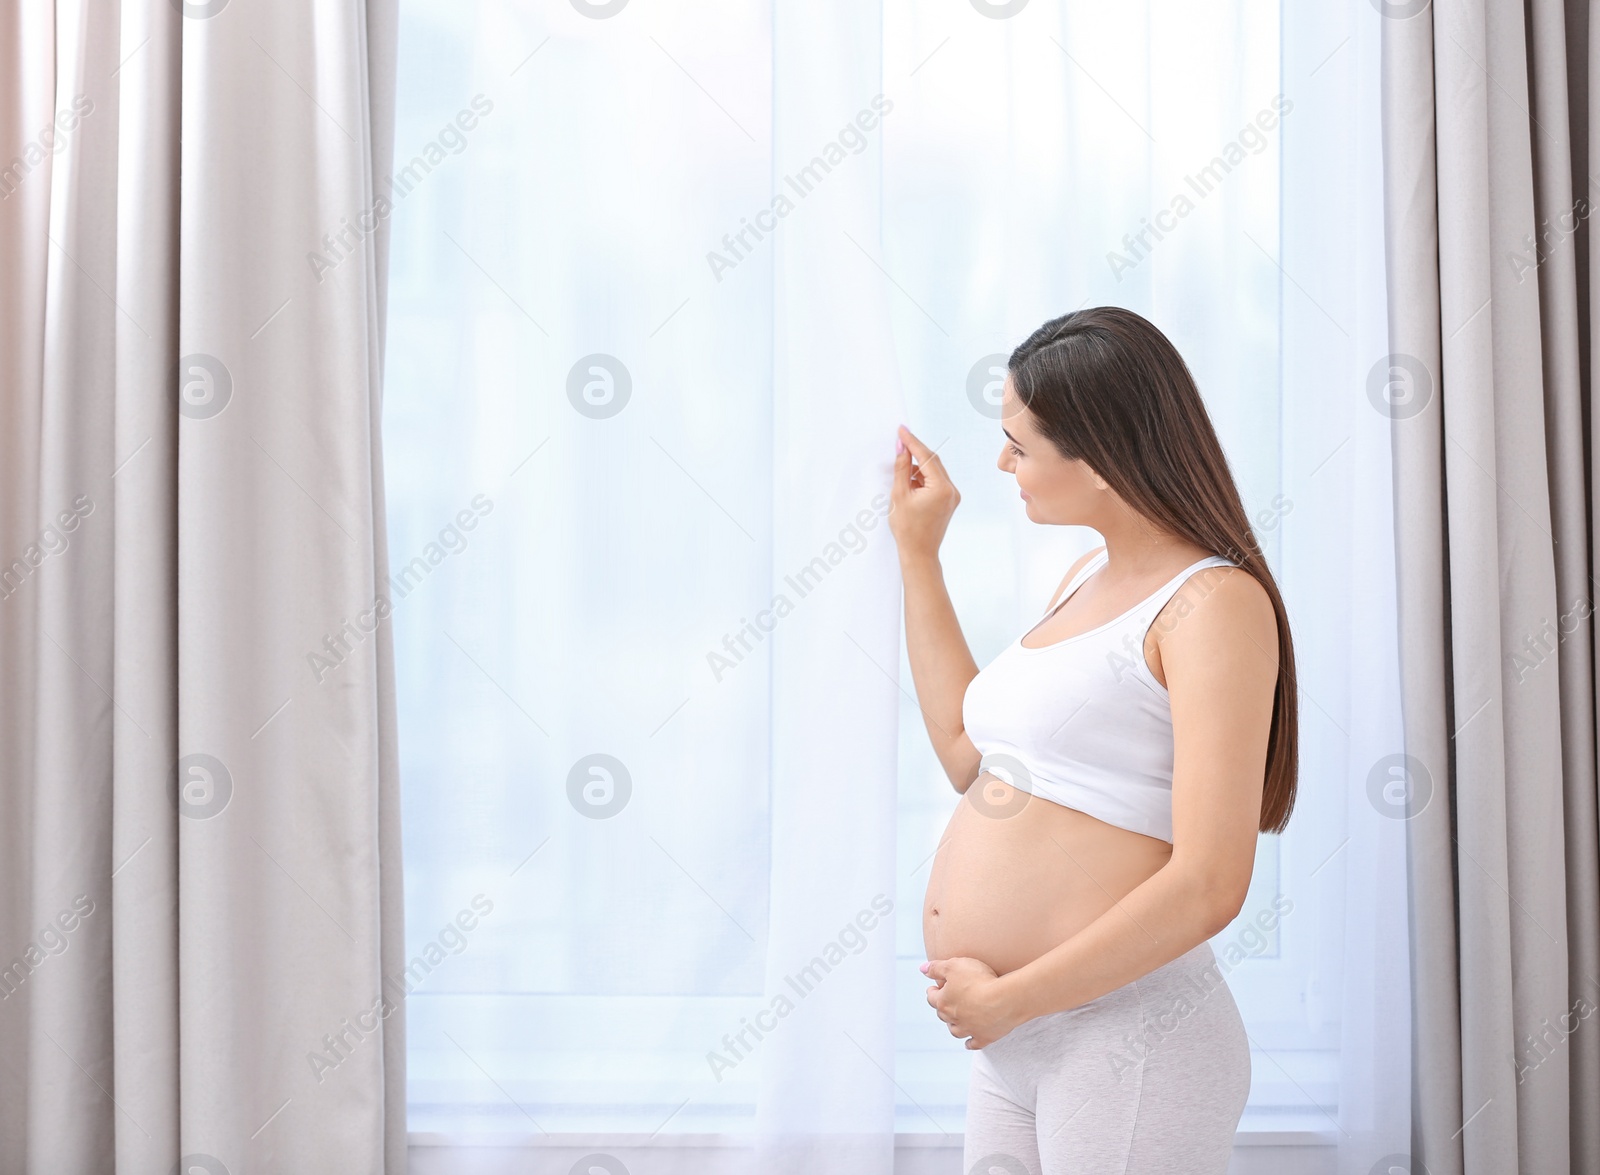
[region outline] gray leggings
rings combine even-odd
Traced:
[[[1248,1042],[1237,1007],[1208,943],[1142,977],[1081,1007],[1029,1020],[973,1057],[968,1099],[963,1170],[971,1175],[1225,1175],[1236,1129],[1249,1093],[1251,1066]]]

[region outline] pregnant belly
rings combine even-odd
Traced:
[[[1018,968],[1049,951],[1094,921],[1165,864],[1172,850],[1166,842],[1109,825],[1080,812],[1018,791],[987,773],[969,787],[950,820],[932,866],[923,909],[924,940],[928,959],[971,957],[985,962],[1000,975]]]

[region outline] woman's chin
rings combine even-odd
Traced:
[[[1023,500],[1024,509],[1027,518],[1030,522],[1041,525],[1056,525],[1061,524],[1061,520],[1053,517],[1042,507],[1036,499],[1029,498]]]

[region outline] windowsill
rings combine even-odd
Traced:
[[[616,1149],[740,1148],[750,1146],[749,1136],[725,1134],[666,1134],[594,1133],[542,1134],[525,1132],[471,1133],[417,1132],[409,1134],[410,1147],[559,1149],[578,1148],[601,1150]],[[1235,1137],[1235,1147],[1277,1146],[1298,1147],[1334,1146],[1337,1132],[1326,1120],[1320,1128],[1304,1114],[1288,1116],[1268,1115],[1261,1120],[1243,1122]],[[897,1149],[960,1149],[961,1135],[957,1134],[899,1132],[895,1137]]]

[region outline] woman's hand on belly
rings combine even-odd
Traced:
[[[929,961],[920,969],[937,983],[927,990],[927,1000],[955,1037],[966,1038],[967,1049],[981,1049],[1006,1035],[1026,1019],[1015,1010],[1007,998],[1008,990],[991,967],[976,958],[957,958]]]

